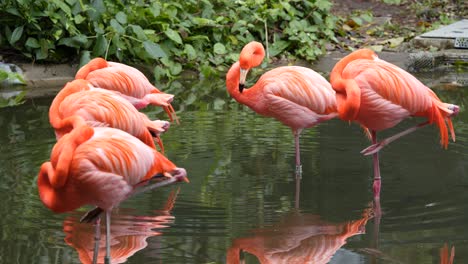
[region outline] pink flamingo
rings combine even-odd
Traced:
[[[164,152],[163,144],[160,138],[160,134],[166,131],[169,126],[169,122],[158,120],[152,121],[143,113],[141,113],[126,100],[121,97],[115,92],[99,88],[95,88],[87,80],[75,80],[66,84],[64,88],[57,94],[53,101],[49,110],[49,120],[56,133],[57,139],[61,138],[64,134],[68,133],[75,127],[85,124],[95,127],[102,126],[106,126],[116,128],[125,131],[138,138],[150,147],[155,147],[153,137],[155,137],[160,147],[162,152]]]
[[[229,93],[236,101],[247,106],[259,114],[275,118],[292,129],[295,141],[296,175],[301,175],[302,171],[300,159],[300,153],[299,138],[303,129],[312,127],[337,116],[335,93],[326,79],[314,71],[305,67],[293,66],[289,66],[279,67],[269,71],[262,75],[255,85],[250,88],[244,88],[246,77],[249,70],[261,64],[265,54],[262,44],[258,42],[250,42],[241,50],[239,61],[233,64],[226,76],[226,86]]]
[[[121,63],[107,61],[102,58],[95,58],[79,69],[75,76],[75,79],[83,79],[87,80],[96,87],[117,91],[134,105],[138,109],[144,108],[149,104],[163,107],[172,122],[174,118],[178,124],[179,121],[171,104],[174,95],[164,93],[151,84],[144,74],[135,68]]]
[[[84,205],[95,205],[106,212],[106,263],[110,263],[110,217],[112,209],[130,196],[143,190],[159,187],[179,181],[188,181],[185,169],[177,167],[163,155],[126,132],[114,128],[100,127],[79,126],[58,140],[52,151],[50,161],[43,163],[40,169],[37,181],[40,199],[46,207],[57,213],[72,211]],[[169,179],[148,185],[151,179],[168,177]]]
[[[456,140],[451,118],[459,113],[459,106],[442,102],[433,91],[407,72],[392,64],[378,58],[374,52],[368,49],[360,49],[346,56],[335,65],[330,76],[330,81],[337,94],[338,113],[340,118],[347,121],[355,121],[362,125],[366,130],[369,130],[373,145],[360,152],[366,155],[373,155],[374,175],[373,193],[376,198],[380,197],[381,180],[378,154],[379,150],[393,141],[422,127],[434,123],[439,127],[442,146],[446,148],[448,144],[448,125],[453,140]],[[404,119],[411,116],[427,117],[427,122],[422,123],[381,141],[377,142],[376,132],[392,127]]]

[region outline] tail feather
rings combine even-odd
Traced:
[[[440,135],[440,144],[441,144],[443,148],[447,149],[448,145],[448,131],[444,116],[443,115],[440,110],[434,102],[430,111],[430,116],[429,120],[430,124],[435,122],[438,127],[439,127]]]
[[[450,131],[453,142],[457,141],[456,140],[455,132],[454,131],[453,124],[451,120],[451,118],[446,118],[447,123]]]

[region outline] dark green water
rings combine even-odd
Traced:
[[[468,140],[467,87],[450,91],[436,90],[445,101],[461,105],[463,110],[455,120],[457,142],[449,144],[448,151],[440,148],[436,127],[427,127],[392,144],[381,152],[381,171],[383,179],[381,199],[382,215],[380,221],[372,217],[372,158],[360,156],[359,151],[367,146],[368,142],[359,127],[335,120],[305,131],[301,141],[304,174],[298,190],[294,177],[294,150],[292,132],[274,120],[261,117],[246,109],[219,111],[180,112],[181,125],[174,125],[163,137],[167,154],[178,166],[186,168],[191,182],[143,194],[125,202],[113,213],[113,260],[129,263],[226,263],[226,252],[236,252],[236,247],[252,253],[242,253],[246,263],[258,263],[254,256],[287,259],[286,263],[303,263],[296,258],[315,254],[324,258],[329,254],[332,263],[439,263],[439,249],[446,243],[456,248],[455,263],[468,263]],[[0,263],[80,263],[79,253],[93,247],[93,227],[88,224],[80,224],[76,221],[87,208],[68,214],[55,215],[42,205],[38,198],[36,180],[40,164],[47,160],[55,141],[54,134],[48,123],[47,112],[51,99],[31,101],[20,107],[0,109],[0,159],[3,163],[0,167]],[[408,120],[381,135],[390,135],[420,120]],[[146,112],[153,118],[165,118],[158,111],[150,109]],[[360,218],[363,222],[359,227],[351,228]]]

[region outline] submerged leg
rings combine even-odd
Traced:
[[[301,178],[296,177],[296,182],[295,203],[295,209],[298,210],[299,210],[300,194]]]
[[[109,264],[111,263],[110,246],[110,228],[111,214],[111,210],[107,210],[109,211],[106,211],[106,249],[105,264]]]
[[[379,162],[379,153],[375,152],[373,155],[374,178],[373,186],[374,198],[375,199],[380,199],[381,180]],[[374,144],[378,143],[377,142],[377,138],[375,129],[371,131],[372,143]]]
[[[296,178],[302,178],[302,167],[300,159],[300,135],[302,131],[302,129],[297,129],[299,130],[293,130],[294,137],[295,141],[295,152],[296,164],[296,168],[295,172]]]
[[[98,255],[99,251],[100,240],[101,236],[100,225],[101,219],[99,218],[98,217],[95,221],[95,230],[94,245],[93,260],[93,264],[97,264]]]
[[[379,248],[379,240],[380,224],[382,215],[380,203],[380,199],[374,197],[373,209],[374,211],[374,221],[373,234],[371,242],[371,248],[375,249],[377,252]],[[371,257],[371,262],[372,264],[377,263],[377,256],[373,253]]]
[[[377,143],[377,142],[374,143],[370,146],[361,151],[361,154],[366,155],[370,155],[376,153],[382,149],[384,147],[394,141],[421,128],[429,124],[429,121],[426,121],[415,126],[407,129],[403,131],[385,139],[384,139]]]

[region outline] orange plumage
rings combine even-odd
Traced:
[[[169,122],[157,120],[151,121],[145,114],[141,113],[136,109],[127,101],[114,92],[107,90],[93,87],[87,80],[75,80],[66,84],[64,88],[60,91],[54,99],[49,110],[49,119],[51,124],[55,131],[58,139],[69,132],[74,128],[84,124],[95,127],[113,127],[125,131],[138,138],[150,147],[155,147],[153,137],[156,137],[158,143],[162,150],[164,150],[162,142],[159,137],[160,134],[166,131],[169,126]]]
[[[407,72],[396,66],[378,58],[372,50],[361,49],[345,57],[336,64],[330,75],[330,82],[337,93],[338,111],[341,118],[348,121],[356,121],[371,130],[380,131],[394,126],[404,119],[411,116],[419,116],[426,117],[430,123],[434,123],[439,127],[442,146],[447,147],[448,141],[448,131],[446,121],[455,141],[455,134],[450,118],[458,113],[458,106],[442,102],[433,91]]]
[[[79,126],[58,140],[52,151],[50,161],[43,163],[38,176],[38,187],[41,200],[48,208],[55,212],[65,212],[73,210],[87,204],[94,205],[108,211],[132,194],[134,187],[158,174],[168,175],[172,174],[177,175],[178,179],[185,180],[186,174],[185,170],[177,167],[163,155],[126,132],[114,128]]]
[[[440,144],[446,148],[448,144],[448,130],[450,130],[453,140],[456,140],[451,118],[459,113],[459,106],[442,102],[435,93],[410,74],[396,66],[378,58],[374,52],[368,49],[360,49],[346,56],[335,65],[330,76],[330,81],[337,94],[338,113],[341,119],[348,121],[356,121],[370,133],[373,145],[360,152],[366,155],[373,154],[374,178],[374,197],[379,199],[380,195],[381,180],[379,164],[378,151],[393,141],[426,125],[434,123],[440,128]],[[394,126],[406,118],[411,116],[427,117],[427,121],[378,142],[376,136],[377,132]]]
[[[102,58],[95,58],[79,69],[75,76],[75,79],[83,79],[87,80],[96,87],[98,87],[119,92],[122,96],[128,100],[138,109],[144,108],[149,104],[161,106],[169,116],[171,121],[174,119],[178,122],[174,109],[171,104],[174,96],[170,94],[163,93],[153,85],[149,81],[144,74],[135,68],[121,63],[107,61]]]

